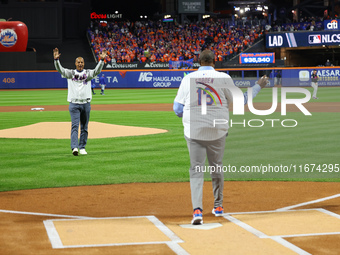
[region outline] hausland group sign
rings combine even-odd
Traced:
[[[96,19],[100,20],[107,19],[111,19],[122,18],[122,14],[117,13],[111,14],[97,14],[96,12],[92,12],[90,15],[90,17],[92,20],[96,20]]]
[[[287,47],[309,47],[327,45],[340,45],[340,30],[327,30],[325,31],[310,31],[298,32],[276,33],[266,33],[266,48]]]

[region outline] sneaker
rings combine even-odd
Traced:
[[[215,207],[212,211],[212,215],[213,213],[216,217],[223,216],[224,211],[223,207]]]
[[[191,222],[192,225],[202,225],[203,223],[202,213],[202,209],[198,208],[196,208],[195,210],[194,208],[193,218]]]
[[[318,97],[313,97],[313,99],[318,99]]]
[[[87,153],[85,149],[80,149],[79,152],[79,154],[83,155],[87,155]]]
[[[78,156],[78,148],[74,148],[72,151],[72,153],[74,156]]]

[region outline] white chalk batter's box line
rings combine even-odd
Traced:
[[[119,243],[98,244],[98,245],[94,244],[88,245],[63,245],[59,235],[53,223],[53,222],[58,221],[71,221],[69,219],[46,220],[42,223],[44,223],[48,236],[52,245],[52,248],[56,249],[73,248],[84,248],[94,247],[117,246],[139,245],[162,244],[166,244],[172,250],[177,254],[185,255],[189,254],[177,243],[183,243],[184,241],[179,238],[179,237],[160,221],[154,216],[130,216],[126,217],[115,217],[93,218],[86,218],[86,220],[102,220],[115,219],[113,220],[122,219],[127,219],[146,218],[158,228],[162,233],[168,237],[172,241],[165,241],[143,242]],[[80,221],[85,219],[72,219],[72,221]]]
[[[223,216],[224,218],[237,225],[241,227],[251,233],[260,238],[266,238],[271,239],[284,246],[290,249],[300,255],[312,255],[284,239],[290,237],[306,237],[310,236],[333,235],[340,235],[340,232],[315,233],[286,235],[281,235],[269,236],[249,225],[231,216],[232,215],[256,214],[271,213],[285,213],[290,212],[313,211],[318,211],[326,214],[335,218],[340,219],[340,215],[329,211],[322,208],[315,208],[311,209],[287,210],[278,211],[280,210],[268,211],[260,211],[246,212],[224,213]]]
[[[234,215],[257,214],[272,213],[284,213],[291,212],[312,211],[318,211],[326,214],[335,218],[340,219],[340,215],[334,213],[322,208],[313,208],[311,209],[300,209],[296,210],[276,211],[278,210],[270,211],[259,211],[245,212],[241,212],[225,213],[224,212],[223,217],[236,224],[246,229],[260,238],[282,237],[301,237],[306,236],[327,235],[336,235],[340,234],[340,230],[339,232],[331,232],[313,233],[299,234],[287,235],[283,235],[269,236],[261,232],[247,224],[231,216]]]

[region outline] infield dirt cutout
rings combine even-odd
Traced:
[[[71,122],[41,122],[35,124],[19,127],[0,130],[0,138],[33,138],[56,139],[70,139]],[[118,125],[102,123],[98,122],[90,121],[88,128],[89,132],[88,135],[89,139],[94,138],[109,138],[114,137],[135,136],[155,134],[164,133],[169,131],[163,129],[140,127]]]

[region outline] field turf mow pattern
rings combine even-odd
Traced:
[[[173,112],[119,111],[93,111],[91,113],[91,121],[122,125],[149,127],[165,129],[170,132],[163,134],[102,139],[89,139],[87,147],[88,155],[84,157],[74,157],[71,153],[69,140],[29,139],[16,139],[0,138],[0,191],[72,186],[143,182],[179,182],[188,181],[189,156],[183,134],[182,122]],[[298,121],[298,126],[294,128],[284,128],[279,125],[272,127],[268,124],[260,128],[243,127],[239,125],[231,128],[227,139],[225,163],[237,166],[268,164],[276,165],[327,164],[339,164],[338,142],[340,138],[339,126],[340,113],[312,113],[312,116],[305,116],[300,112],[288,112],[286,117],[277,112],[269,116],[255,116],[248,112],[243,116],[230,116],[234,120],[239,122],[245,119],[294,119]],[[105,96],[95,95],[91,104],[127,104],[172,103],[178,89],[107,89]],[[66,105],[66,90],[2,90],[0,106],[8,106],[25,105],[32,106],[55,105]],[[33,111],[31,112],[0,112],[0,129],[23,126],[40,122],[52,121],[54,122],[71,121],[68,111]],[[319,88],[318,94],[319,100],[314,102],[338,102],[339,88]],[[226,179],[245,180],[290,179],[289,175],[271,176],[246,174],[247,175],[226,175]],[[321,175],[304,173],[299,176],[300,180],[339,181],[338,175],[331,173]],[[253,102],[271,102],[271,89],[263,89]],[[100,132],[100,130],[92,130],[89,132]]]

